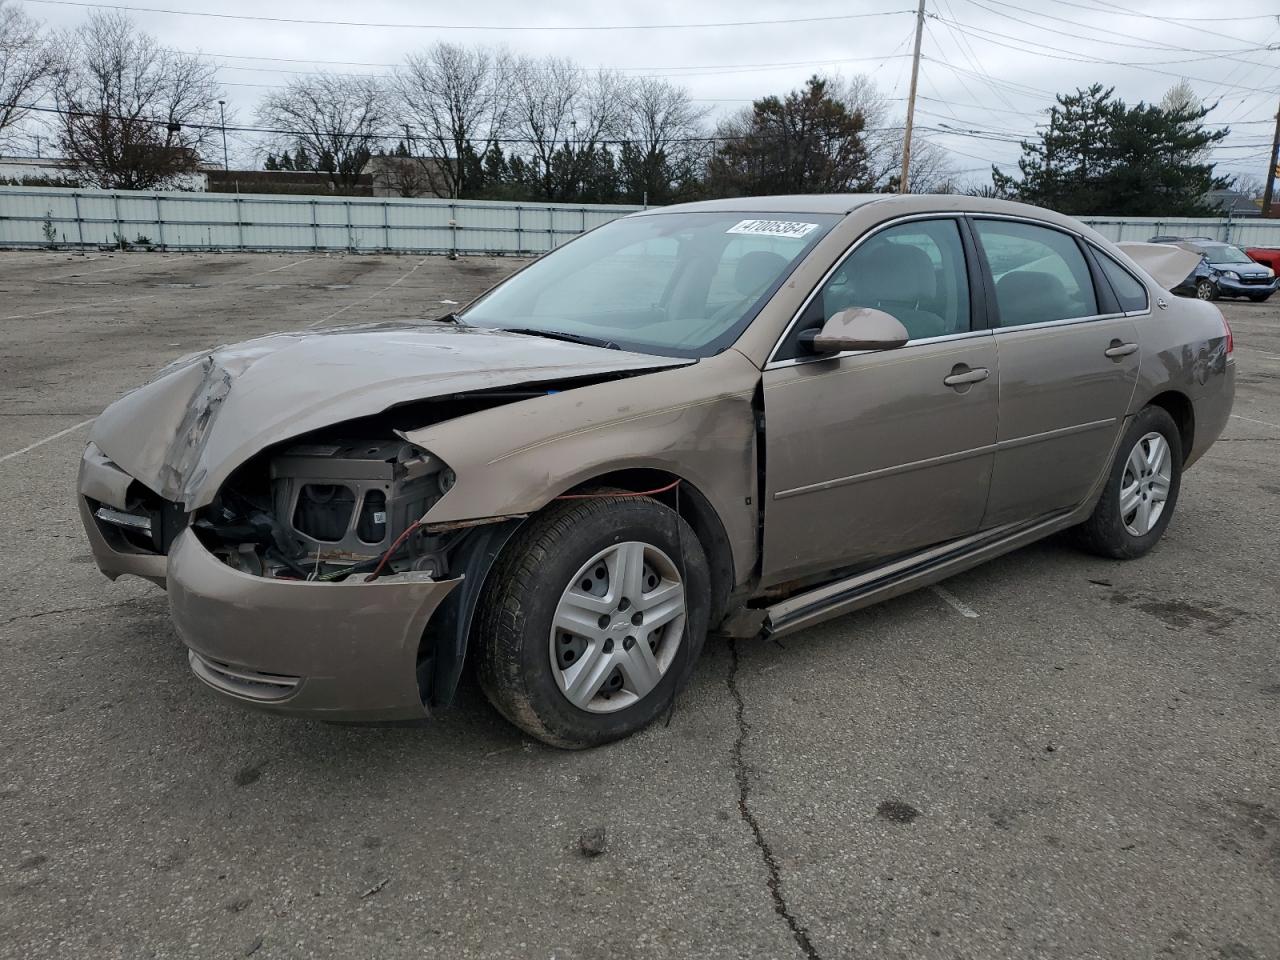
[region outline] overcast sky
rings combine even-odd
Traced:
[[[265,88],[285,84],[292,72],[345,60],[328,68],[344,72],[384,72],[410,52],[437,40],[506,46],[516,53],[568,55],[583,63],[675,78],[718,113],[739,108],[758,96],[793,89],[814,71],[869,74],[902,114],[908,89],[915,0],[811,0],[801,3],[719,0],[572,3],[555,0],[478,0],[472,3],[371,0],[355,3],[326,0],[132,0],[133,18],[167,45],[216,57],[230,103],[246,123]],[[1020,150],[1007,136],[1032,134],[1055,93],[1098,81],[1113,86],[1125,101],[1156,100],[1182,76],[1207,100],[1220,102],[1209,122],[1232,127],[1232,135],[1214,152],[1222,173],[1262,175],[1280,93],[1280,18],[1275,0],[1236,0],[1221,4],[1192,0],[928,0],[917,118],[929,137],[947,148],[961,179],[985,179],[991,161],[1012,168]],[[567,27],[713,23],[831,17],[803,22],[654,29],[582,30],[442,29],[447,25],[503,27]],[[57,27],[75,26],[94,4],[24,0],[27,12]],[[245,20],[234,16],[359,21],[382,26],[349,26]],[[217,12],[222,18],[181,15],[166,11]],[[290,63],[252,57],[307,61]]]

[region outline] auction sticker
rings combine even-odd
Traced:
[[[779,220],[742,220],[725,232],[729,234],[738,234],[792,238],[802,238],[819,226],[814,223]]]

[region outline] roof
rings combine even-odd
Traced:
[[[648,212],[698,212],[733,211],[771,213],[819,213],[846,214],[857,208],[873,201],[886,199],[888,194],[813,194],[726,198],[651,208]]]

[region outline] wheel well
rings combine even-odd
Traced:
[[[1186,395],[1176,391],[1167,391],[1154,397],[1149,401],[1149,405],[1161,407],[1169,413],[1178,427],[1184,460],[1190,456],[1194,435],[1194,409],[1190,400]]]
[[[712,598],[709,623],[712,627],[717,626],[727,611],[727,602],[734,583],[733,559],[727,535],[722,522],[706,496],[692,484],[675,474],[658,469],[635,468],[615,471],[595,477],[578,485],[569,493],[591,488],[610,487],[637,492],[659,489],[679,480],[679,485],[670,491],[655,495],[656,499],[675,509],[694,531],[707,557],[710,575]]]

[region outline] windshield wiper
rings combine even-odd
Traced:
[[[620,346],[612,340],[585,335],[559,331],[530,328],[500,328],[505,332],[541,337],[594,346],[608,349],[621,350]]]

